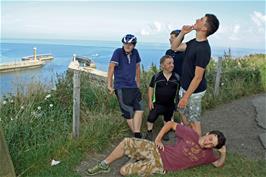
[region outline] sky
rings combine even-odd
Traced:
[[[266,37],[265,32],[266,20],[265,7],[266,9],[265,1],[204,1],[137,1],[133,2],[125,1],[47,1],[22,1],[1,1],[1,39],[55,39],[78,40],[93,40],[120,41],[123,35],[130,33],[136,35],[139,42],[168,43],[169,34],[172,30],[182,28],[183,25],[189,25],[194,24],[196,19],[201,17],[208,13],[216,14],[220,22],[220,26],[217,32],[208,39],[213,46],[220,47],[229,47],[246,48],[265,49],[265,45]],[[192,32],[186,36],[185,40],[189,40],[195,36],[195,32]]]

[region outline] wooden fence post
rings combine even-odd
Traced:
[[[222,57],[218,57],[216,72],[216,78],[215,82],[214,95],[215,97],[219,95],[220,82],[222,70]]]
[[[15,170],[14,172],[14,167],[12,161],[8,148],[8,144],[7,146],[6,141],[4,135],[4,131],[0,125],[0,176],[3,177],[16,177]]]
[[[73,138],[77,139],[79,137],[80,119],[80,72],[78,70],[74,70],[73,81],[73,125],[72,134]],[[75,62],[75,55],[73,55],[74,58],[73,58]]]

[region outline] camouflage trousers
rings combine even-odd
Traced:
[[[206,91],[202,91],[204,92],[194,93],[190,96],[190,97],[188,102],[185,108],[183,109],[178,108],[177,110],[186,117],[189,122],[200,122],[200,118],[202,109],[201,106],[202,98],[205,94]],[[182,88],[180,88],[179,93],[180,100],[183,97],[186,91]]]
[[[128,175],[135,174],[142,176],[149,176],[152,174],[156,173],[160,174],[164,174],[164,171],[162,161],[158,150],[154,142],[149,141],[147,140],[135,138],[125,138],[124,141],[124,145],[125,155],[136,161],[135,162],[131,162],[131,160],[126,164],[122,167],[123,171]]]

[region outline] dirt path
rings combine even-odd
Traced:
[[[224,133],[227,138],[227,143],[228,151],[231,152],[243,155],[251,159],[266,159],[266,151],[263,147],[259,139],[259,135],[266,132],[266,130],[258,126],[256,120],[257,113],[252,101],[256,98],[263,95],[257,95],[255,96],[242,98],[227,104],[221,105],[212,110],[206,111],[203,115],[203,131],[215,129],[220,130]]]
[[[223,132],[227,138],[227,147],[229,152],[238,154],[243,155],[251,159],[266,159],[266,151],[263,147],[258,137],[261,133],[265,133],[266,131],[257,125],[256,118],[257,113],[252,101],[253,100],[258,97],[260,97],[263,95],[257,95],[255,96],[247,97],[239,99],[223,105],[218,106],[211,110],[205,111],[203,115],[202,121],[203,131],[205,133],[210,130],[219,130]],[[86,176],[86,169],[91,166],[95,164],[98,160],[104,159],[105,155],[112,151],[117,144],[118,143],[114,143],[105,151],[100,154],[88,154],[87,158],[82,161],[80,165],[76,168],[77,172],[81,174],[84,177]],[[119,170],[122,164],[126,163],[128,159],[126,157],[112,164],[112,169],[111,173],[105,174],[101,174],[94,177],[119,177]],[[171,138],[174,138],[174,134],[171,134]]]

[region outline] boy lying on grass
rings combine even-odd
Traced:
[[[110,171],[110,164],[114,161],[126,155],[136,161],[126,163],[120,170],[121,175],[125,176],[134,174],[144,176],[155,174],[164,174],[169,171],[176,171],[200,165],[208,164],[212,163],[216,167],[220,167],[224,164],[226,156],[226,147],[225,145],[226,139],[221,131],[212,131],[201,137],[191,128],[182,125],[171,121],[168,121],[163,127],[156,138],[154,142],[142,139],[134,138],[126,138],[122,141],[120,143],[107,158],[100,162],[92,168],[87,170],[87,175],[94,175],[100,173],[106,173]],[[175,131],[176,137],[176,143],[169,145],[163,145],[161,140],[165,133],[172,129]],[[216,156],[213,150],[215,148],[220,152],[219,157]]]

